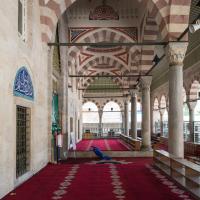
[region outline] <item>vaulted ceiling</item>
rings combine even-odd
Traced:
[[[66,22],[68,26],[68,33],[66,36],[66,42],[82,43],[93,43],[97,44],[80,47],[75,46],[68,49],[68,58],[69,74],[74,74],[82,76],[91,76],[89,77],[80,77],[76,79],[78,86],[86,88],[94,82],[94,75],[104,75],[106,74],[120,77],[111,77],[112,81],[121,87],[130,86],[132,87],[136,85],[140,76],[149,74],[153,65],[152,61],[155,55],[163,51],[163,47],[147,46],[142,46],[126,47],[125,45],[113,46],[111,45],[99,46],[100,43],[118,43],[116,42],[126,43],[164,41],[176,41],[188,25],[190,8],[190,0],[180,0],[176,1],[162,0],[72,0],[39,0],[41,11],[41,17],[42,41],[46,43],[53,41],[53,37],[58,20],[61,16],[65,16]],[[130,78],[126,76],[135,76]]]
[[[101,79],[101,84],[104,91],[100,90],[100,88],[93,90],[94,94],[100,91],[104,92],[106,91],[116,93],[115,85],[122,87],[134,87],[138,84],[138,79],[141,75],[145,75],[151,68],[154,55],[154,46],[145,46],[141,47],[137,46],[129,47],[121,45],[118,46],[114,45],[103,45],[99,46],[98,44],[115,43],[135,43],[143,41],[148,42],[152,42],[156,40],[158,36],[158,27],[155,21],[144,8],[147,6],[147,1],[118,0],[114,2],[109,0],[105,1],[99,0],[84,0],[74,3],[66,12],[67,20],[69,24],[67,41],[75,43],[94,43],[97,45],[78,47],[73,47],[69,48],[68,56],[69,60],[69,67],[76,68],[75,73],[81,76],[88,76],[79,78],[80,87],[85,89],[89,88],[90,95],[92,90],[91,84],[96,81],[95,76],[110,75],[114,77]],[[102,81],[108,81],[111,80],[115,84],[112,92],[111,88],[107,89]],[[119,91],[124,94],[129,93],[123,89]]]

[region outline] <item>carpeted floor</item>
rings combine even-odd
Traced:
[[[103,151],[127,151],[131,150],[129,148],[122,140],[118,139],[95,139],[87,140],[89,139],[85,139],[81,141],[77,144],[77,151],[89,151],[91,147],[91,146],[95,146],[99,148]]]
[[[50,200],[54,199],[73,200],[134,200],[189,200],[193,199],[189,194],[178,187],[177,185],[151,166],[152,159],[148,158],[125,158],[116,160],[122,164],[98,164],[98,160],[84,159],[76,159],[75,163],[72,159],[63,164],[57,165],[49,165],[43,170],[3,199],[4,200]]]

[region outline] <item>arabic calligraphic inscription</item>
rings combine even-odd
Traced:
[[[15,76],[14,89],[14,95],[16,96],[25,98],[29,100],[34,100],[34,91],[32,81],[30,76],[26,68],[25,67],[21,67],[18,71],[16,77]]]

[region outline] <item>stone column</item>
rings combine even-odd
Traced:
[[[129,115],[128,104],[128,100],[125,100],[124,103],[124,113],[125,125],[124,129],[125,127],[125,135],[129,136]]]
[[[142,98],[142,145],[141,149],[145,151],[147,151],[151,150],[151,133],[150,116],[150,87],[152,79],[152,77],[148,76],[144,77],[142,77],[141,80]]]
[[[151,135],[153,135],[155,133],[154,120],[153,121],[154,117],[154,97],[151,93],[150,96],[150,112],[151,126]]]
[[[190,141],[193,142],[194,142],[194,110],[196,106],[197,102],[195,101],[191,101],[193,102],[188,102],[189,112],[189,118],[190,124],[189,122],[190,134]]]
[[[159,111],[160,115],[160,136],[163,136],[163,117],[165,110],[161,108]]]
[[[101,109],[98,111],[99,115],[99,134],[102,134],[102,120],[103,110]]]
[[[170,153],[178,157],[183,158],[184,156],[184,146],[183,125],[183,93],[182,95],[183,87],[183,62],[185,55],[187,47],[187,43],[176,43],[172,42],[174,43],[169,43],[169,44],[166,49],[166,55],[168,56],[169,66],[169,140],[168,138],[169,153]]]
[[[125,125],[124,124],[125,120],[124,122],[124,112],[121,112],[122,118],[122,122],[121,126],[122,130],[124,130]],[[123,132],[123,131],[122,131],[122,132]]]
[[[131,136],[135,139],[137,139],[137,90],[131,90],[130,94],[131,92]]]
[[[61,149],[61,154],[60,152],[61,159],[66,159],[67,152],[68,148],[68,97],[69,99],[68,92],[68,60],[66,56],[67,54],[68,56],[68,48],[64,47],[60,47],[60,56],[61,68],[60,85],[60,89],[59,94],[60,92],[60,97],[59,101],[60,105],[61,120],[63,139],[63,146]],[[66,39],[66,30],[67,25],[64,18],[63,17],[60,19],[59,30],[59,37],[61,41],[65,41]]]

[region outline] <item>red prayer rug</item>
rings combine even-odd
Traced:
[[[130,151],[130,149],[122,140],[118,139],[85,139],[81,141],[77,144],[77,151],[90,151],[92,145],[93,146],[98,147],[100,150],[105,151]]]
[[[193,198],[176,184],[151,165],[153,159],[149,158],[129,158],[119,159],[119,158],[113,161],[104,161],[108,163],[101,162],[96,159],[76,159],[74,163],[72,158],[66,163],[58,165],[49,165],[44,169],[28,181],[6,196],[3,200],[50,200],[54,199],[73,200],[89,200],[93,199],[98,200],[155,200],[193,200]]]

